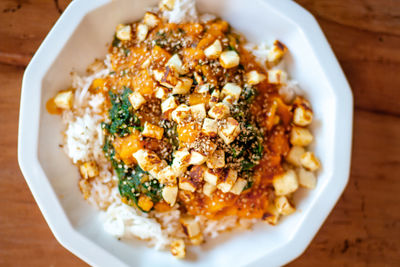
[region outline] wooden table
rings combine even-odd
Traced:
[[[400,260],[400,0],[298,0],[298,2],[314,14],[325,32],[351,84],[355,99],[354,139],[351,176],[347,189],[306,252],[290,265],[297,266],[400,266]],[[55,239],[43,218],[20,172],[17,161],[17,134],[20,91],[23,72],[31,57],[43,39],[67,5],[69,0],[1,0],[0,8],[0,123],[2,131],[0,145],[0,266],[85,266],[83,262],[63,248]]]

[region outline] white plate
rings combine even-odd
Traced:
[[[62,125],[58,116],[49,115],[45,108],[46,101],[58,91],[67,88],[71,82],[69,74],[72,69],[82,73],[95,58],[103,58],[107,50],[106,43],[111,42],[115,26],[119,23],[135,21],[141,18],[146,8],[153,5],[156,1],[142,0],[99,0],[95,1],[75,0],[70,4],[51,31],[33,58],[24,75],[21,100],[18,156],[21,169],[30,188],[46,220],[57,239],[61,244],[90,264],[97,266],[239,266],[274,266],[286,264],[301,254],[313,238],[345,188],[349,175],[352,129],[353,103],[351,91],[344,75],[332,51],[316,21],[310,14],[295,3],[288,0],[255,0],[251,1],[231,0],[199,0],[198,5],[201,11],[214,13],[230,22],[232,26],[242,32],[251,41],[256,43],[277,38],[289,47],[290,55],[287,61],[290,75],[299,82],[312,104],[315,114],[313,129],[315,136],[315,152],[321,160],[323,167],[318,176],[317,189],[310,191],[301,191],[296,197],[298,212],[285,218],[275,227],[264,224],[257,225],[254,231],[226,234],[196,250],[185,261],[177,261],[167,252],[157,252],[145,246],[144,242],[136,241],[129,243],[118,241],[104,232],[98,218],[98,212],[83,200],[77,185],[79,175],[77,170],[60,148]]]

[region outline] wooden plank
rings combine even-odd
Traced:
[[[400,199],[400,138],[400,117],[380,115],[362,111],[355,111],[354,138],[351,176],[348,186],[339,202],[306,252],[289,266],[397,266],[400,262],[400,239],[400,211],[399,207]]]

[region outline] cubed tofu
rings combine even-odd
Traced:
[[[69,90],[70,91],[66,91],[60,92],[55,96],[54,101],[55,104],[57,108],[68,110],[72,108],[73,100],[73,91]]]
[[[152,151],[145,149],[141,149],[132,154],[134,158],[135,158],[138,163],[139,166],[145,171],[149,171],[154,168],[159,164],[162,162],[158,156],[157,155],[157,154]]]
[[[156,86],[155,93],[155,97],[162,100],[166,99],[168,97],[168,93],[169,93],[168,89],[162,86],[158,86],[157,88]]]
[[[156,81],[161,83],[163,81],[164,77],[164,72],[160,70],[153,70],[152,73],[154,80],[156,80]]]
[[[120,40],[126,41],[131,40],[132,37],[131,32],[131,26],[129,25],[118,24],[116,28],[116,37]]]
[[[289,170],[284,173],[279,175],[276,175],[273,179],[273,187],[274,185],[276,195],[280,196],[282,195],[286,195],[295,192],[298,188],[299,184],[298,183],[298,179],[296,174],[294,170]]]
[[[209,107],[211,108],[216,104],[219,102],[220,96],[220,91],[216,89],[211,93],[211,96],[209,102]]]
[[[229,106],[223,103],[217,103],[209,110],[208,114],[211,118],[219,120],[225,118],[230,115],[230,110]]]
[[[168,61],[166,64],[166,66],[168,66],[175,71],[180,74],[184,74],[183,64],[178,54],[174,54]]]
[[[173,240],[175,241],[171,242],[170,247],[171,254],[176,258],[178,259],[182,259],[185,258],[186,254],[186,250],[184,241],[181,239],[177,239],[179,240]]]
[[[268,82],[272,84],[286,84],[287,82],[287,74],[285,71],[277,69],[273,69],[275,70],[270,70],[267,72]]]
[[[267,57],[267,66],[270,68],[279,63],[287,51],[287,47],[283,44],[277,40],[276,40],[271,48],[268,52]]]
[[[239,99],[242,89],[241,87],[234,83],[226,83],[222,89],[221,93],[221,97],[224,98],[228,96],[230,96],[231,101],[228,102],[236,103]]]
[[[158,173],[156,177],[159,182],[163,184],[176,184],[176,179],[178,176],[177,174],[171,166],[165,166],[165,168],[164,168],[159,172]]]
[[[299,167],[301,164],[300,160],[302,155],[305,153],[305,149],[303,147],[297,146],[293,146],[290,150],[286,157],[286,161],[296,167]]]
[[[204,50],[204,53],[207,58],[212,59],[216,59],[221,55],[222,51],[222,47],[221,42],[217,39],[216,41]]]
[[[246,73],[245,77],[248,84],[252,85],[256,85],[265,80],[266,79],[266,75],[262,74],[255,70],[254,70],[247,73]]]
[[[168,166],[167,162],[164,160],[161,161],[161,162],[152,168],[149,172],[150,175],[158,180],[159,180],[158,178],[159,174],[162,170]]]
[[[175,0],[161,0],[159,3],[159,7],[161,11],[170,11],[174,8]]]
[[[203,134],[210,137],[216,137],[218,133],[218,123],[216,120],[208,118],[205,118],[203,122],[202,131]]]
[[[240,195],[243,190],[246,186],[247,184],[247,180],[246,180],[242,178],[238,178],[237,180],[230,190],[231,193],[238,195]]]
[[[207,161],[207,167],[211,169],[215,169],[222,168],[225,166],[225,154],[224,150],[216,150],[209,158]]]
[[[315,171],[319,169],[320,167],[320,163],[318,159],[313,152],[305,152],[301,157],[300,161],[302,166],[308,170],[311,171]]]
[[[190,238],[195,237],[200,234],[201,234],[201,231],[199,223],[196,221],[194,217],[190,216],[183,216],[180,218],[180,222],[182,226],[184,229],[184,233]]]
[[[174,152],[174,158],[171,166],[177,174],[179,176],[183,174],[186,170],[189,165],[191,154],[185,147]]]
[[[162,102],[161,107],[163,113],[165,113],[169,111],[171,111],[177,108],[178,105],[177,104],[176,100],[172,95]]]
[[[237,179],[237,171],[233,169],[228,169],[225,174],[220,178],[222,178],[220,183],[217,184],[217,188],[223,192],[225,193],[229,192],[235,183]]]
[[[219,59],[222,66],[222,67],[227,69],[235,67],[239,65],[240,59],[240,58],[237,52],[232,50],[228,51],[226,51],[222,52]]]
[[[263,220],[264,220],[270,224],[272,225],[276,225],[278,223],[280,216],[279,212],[273,203],[268,208],[267,212],[263,214]]]
[[[290,136],[290,143],[295,146],[302,146],[304,147],[309,145],[313,140],[313,136],[309,130],[308,129],[294,126],[291,131]]]
[[[137,27],[136,35],[137,39],[141,42],[145,40],[149,31],[149,27],[145,24],[141,23],[139,23]]]
[[[139,109],[142,105],[146,103],[146,99],[138,92],[134,92],[129,95],[129,100],[131,104],[134,109],[135,110]]]
[[[211,197],[211,195],[215,192],[216,188],[216,185],[211,184],[207,182],[206,182],[203,187],[203,192],[206,196]]]
[[[184,176],[179,178],[179,189],[187,191],[194,192],[196,191],[196,186],[190,178],[186,176]]]
[[[274,201],[274,203],[279,213],[286,216],[287,215],[289,215],[295,212],[296,210],[290,202],[286,196],[278,196]]]
[[[98,166],[97,166],[96,162],[92,161],[88,162],[86,162],[81,165],[79,169],[81,174],[82,178],[87,179],[92,178],[98,176],[99,172]]]
[[[196,88],[195,92],[201,94],[205,94],[209,92],[213,86],[213,85],[209,83],[205,83],[207,84],[198,85]]]
[[[309,109],[301,105],[295,108],[293,115],[293,123],[297,125],[298,126],[307,126],[311,124],[312,123],[313,115],[312,111]]]
[[[174,205],[176,202],[178,191],[178,186],[176,185],[167,185],[163,187],[162,192],[162,196],[166,203],[167,202],[171,206],[175,206]]]
[[[160,22],[160,19],[154,14],[149,12],[146,12],[143,19],[143,23],[147,25],[149,28],[153,28],[157,26]]]
[[[192,237],[190,239],[190,241],[192,245],[201,245],[203,243],[204,239],[203,235],[201,233],[197,235],[198,236]]]
[[[206,108],[205,110],[205,105],[203,102],[202,104],[198,104],[196,105],[190,106],[191,113],[194,119],[197,120],[202,120],[206,118],[207,117]]]
[[[190,158],[189,165],[201,165],[206,162],[207,158],[206,156],[200,153],[195,151],[191,151],[191,156]]]
[[[219,136],[227,145],[233,142],[240,133],[240,126],[239,124],[234,118],[230,117],[219,127],[218,134]]]
[[[316,187],[317,179],[314,173],[306,170],[304,168],[300,168],[298,171],[299,182],[300,186],[310,189],[314,189]]]
[[[191,108],[185,104],[181,104],[172,112],[171,117],[175,122],[179,124],[183,123],[191,118],[192,116]]]
[[[217,185],[218,179],[219,181],[220,173],[210,169],[208,171],[207,169],[204,175],[204,180],[209,183],[213,185]]]
[[[193,81],[192,79],[188,78],[180,78],[177,83],[173,88],[172,94],[188,94],[190,91]]]
[[[146,137],[154,138],[160,140],[161,140],[163,136],[164,130],[162,127],[159,127],[150,123],[146,122],[145,121],[143,132],[142,130],[142,135]]]

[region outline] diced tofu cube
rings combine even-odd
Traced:
[[[296,210],[289,201],[286,196],[279,196],[275,199],[274,203],[279,213],[286,216],[287,215],[289,215],[295,212]]]
[[[239,99],[242,89],[241,87],[234,83],[228,83],[226,84],[225,84],[221,92],[221,97],[224,98],[227,96],[230,96],[233,102],[232,103],[232,104],[237,102]]]
[[[252,85],[256,85],[265,80],[266,79],[266,75],[262,74],[255,70],[248,72],[245,77],[248,84]]]
[[[70,89],[69,91],[60,92],[55,96],[54,101],[55,104],[57,108],[64,109],[68,110],[72,108],[73,98],[73,93]]]
[[[168,90],[167,88],[161,86],[157,86],[159,87],[156,87],[155,92],[155,97],[162,100],[166,99],[168,96],[169,91]]]
[[[312,123],[313,115],[312,111],[309,109],[301,105],[295,108],[293,115],[293,122],[298,126],[307,126],[311,124]]]
[[[131,40],[131,26],[129,25],[118,24],[116,28],[116,36],[119,40],[123,40],[126,41]]]
[[[218,122],[215,120],[209,118],[205,118],[203,122],[202,131],[202,133],[206,135],[207,136],[212,137],[216,137],[218,133]]]
[[[145,195],[141,195],[138,200],[138,205],[143,211],[147,211],[146,212],[151,210],[154,204],[149,196]]]
[[[162,190],[162,196],[165,201],[169,204],[171,205],[169,206],[174,206],[174,205],[176,202],[178,191],[178,186],[176,185],[166,185]]]
[[[190,106],[190,108],[192,115],[195,120],[201,120],[205,119],[207,115],[206,112],[205,105],[203,102],[202,104],[198,104],[196,105]]]
[[[320,163],[319,161],[313,152],[307,152],[302,155],[300,160],[303,167],[310,171],[315,171],[319,169],[320,167]]]
[[[179,189],[186,190],[186,191],[195,192],[196,190],[196,186],[192,180],[188,177],[186,176],[184,176],[179,178]]]
[[[268,78],[268,82],[272,84],[286,84],[287,82],[287,73],[284,71],[276,69],[272,70],[269,70],[267,73]]]
[[[92,161],[88,162],[86,162],[81,165],[79,169],[81,174],[82,178],[87,179],[95,177],[99,174],[98,166],[97,166],[96,162]]]
[[[182,259],[185,258],[186,252],[185,244],[183,240],[181,239],[179,239],[172,242],[171,241],[170,249],[171,253],[174,257],[178,259]]]
[[[146,137],[154,138],[160,140],[162,139],[164,131],[164,129],[162,128],[147,122],[145,122],[143,132],[142,130],[142,135]]]
[[[217,185],[218,179],[219,181],[220,173],[215,171],[214,171],[210,169],[208,171],[207,169],[204,175],[204,180],[209,183],[213,185]]]
[[[203,243],[204,239],[203,235],[201,233],[197,235],[198,236],[192,237],[190,239],[192,245],[199,245]]]
[[[163,184],[176,184],[176,179],[178,176],[177,174],[171,166],[167,166],[164,168],[159,172],[158,173],[156,177],[159,182]]]
[[[207,84],[198,85],[196,88],[196,92],[201,94],[206,93],[207,93],[211,90],[212,86],[212,84],[206,83]]]
[[[207,182],[206,182],[203,187],[203,192],[206,196],[211,197],[211,196],[216,189],[216,185],[211,184]]]
[[[263,220],[264,220],[270,224],[272,225],[276,225],[278,223],[280,215],[279,212],[275,206],[276,205],[271,205],[268,207],[268,211],[263,215]]]
[[[186,170],[189,165],[191,155],[187,149],[183,148],[184,149],[180,149],[174,152],[174,157],[172,165],[171,165],[174,170],[177,174],[179,176],[183,174]]]
[[[225,166],[225,154],[224,150],[216,150],[209,158],[207,161],[207,167],[211,169],[215,169],[222,168]]]
[[[299,185],[296,173],[293,170],[289,170],[284,173],[276,176],[273,179],[273,183],[275,190],[276,195],[280,196],[281,195],[286,195],[294,192],[297,190]]]
[[[237,179],[237,171],[232,169],[228,169],[228,171],[220,178],[222,178],[220,183],[217,186],[218,189],[225,193],[229,192],[235,183]]]
[[[243,190],[247,184],[247,181],[245,179],[239,178],[238,178],[234,185],[232,187],[230,191],[232,193],[238,195],[240,195]]]
[[[139,41],[144,41],[146,38],[149,31],[149,27],[145,24],[139,23],[137,27],[137,29],[136,36]]]
[[[153,28],[157,26],[159,24],[160,20],[155,14],[148,12],[146,12],[143,19],[143,23],[147,25],[149,28]]]
[[[196,221],[194,217],[188,216],[184,216],[180,218],[180,222],[183,228],[184,228],[184,232],[186,233],[189,238],[195,237],[200,234],[201,234],[200,226],[198,222]]]
[[[158,178],[159,174],[162,170],[168,166],[167,162],[164,160],[162,160],[160,164],[157,165],[149,171],[149,173],[150,175],[158,180],[159,180]]]
[[[299,167],[301,164],[300,160],[302,155],[305,153],[305,149],[303,147],[297,146],[293,146],[286,157],[286,161],[293,165],[294,166]]]
[[[278,64],[283,57],[287,51],[287,47],[283,44],[277,40],[276,40],[273,45],[271,49],[268,51],[267,60],[267,65],[269,68],[274,66],[274,65]]]
[[[300,168],[298,172],[299,182],[300,186],[310,189],[314,189],[316,187],[317,179],[314,173],[306,170],[302,168]]]
[[[166,66],[168,66],[172,69],[176,71],[176,72],[180,74],[184,74],[183,64],[178,54],[174,54],[168,61],[166,64]]]
[[[155,81],[156,79],[156,81],[161,83],[163,81],[164,77],[164,72],[160,70],[153,70],[152,74],[154,79]]]
[[[233,118],[231,117],[227,119],[225,123],[223,123],[218,131],[218,134],[219,136],[227,145],[233,142],[240,133],[240,127],[239,123]]]
[[[195,81],[196,81],[198,85],[202,85],[203,83],[203,79],[201,75],[199,73],[195,72],[194,71],[194,75]]]
[[[230,115],[230,109],[226,104],[222,103],[217,103],[209,110],[208,114],[211,118],[220,120]]]
[[[290,142],[292,145],[299,146],[307,146],[313,141],[313,137],[311,133],[308,129],[294,126],[291,131],[290,136]]]
[[[171,111],[178,107],[176,100],[172,95],[165,100],[162,102],[161,107],[163,113],[166,113],[167,111]]]
[[[190,158],[189,165],[201,165],[206,162],[207,158],[206,156],[200,153],[195,151],[191,151],[191,156]]]
[[[192,79],[188,78],[180,78],[177,83],[175,87],[173,87],[173,89],[172,93],[175,94],[188,94],[190,91],[193,81]]]
[[[129,95],[129,100],[131,104],[134,109],[135,110],[139,109],[145,102],[146,104],[146,99],[138,92],[134,92]]]
[[[145,171],[149,171],[154,168],[159,164],[162,162],[158,156],[157,155],[157,154],[152,151],[145,149],[141,149],[132,154],[134,158],[135,158],[138,163],[139,166]]]
[[[240,58],[237,52],[232,50],[228,51],[226,51],[222,52],[219,59],[221,64],[223,68],[227,68],[226,69],[235,67],[239,65],[240,59]]]
[[[159,7],[161,11],[170,11],[174,8],[175,0],[161,0],[159,3]]]
[[[204,53],[207,58],[212,59],[216,59],[220,56],[222,51],[222,47],[221,42],[217,39],[216,41],[204,50]]]
[[[209,107],[211,108],[216,104],[219,102],[220,96],[220,91],[216,89],[211,93],[211,96],[209,102]]]
[[[180,104],[172,113],[171,116],[174,121],[179,124],[184,122],[192,117],[191,108],[188,106],[184,104]]]

